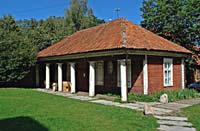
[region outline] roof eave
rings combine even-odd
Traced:
[[[65,55],[53,56],[42,57],[38,57],[38,61],[45,61],[62,60],[70,60],[86,58],[99,57],[109,56],[122,55],[128,54],[129,55],[141,55],[158,56],[176,57],[181,57],[185,58],[191,55],[190,53],[182,52],[163,51],[159,50],[155,50],[137,49],[132,49],[122,48],[118,48],[116,49],[104,50],[98,51],[94,51],[79,53],[69,54]]]

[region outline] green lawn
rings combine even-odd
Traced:
[[[100,105],[66,98],[59,96],[52,95],[36,91],[29,89],[0,89],[0,130],[6,131],[10,130],[11,131],[15,130],[24,131],[45,131],[49,130],[56,131],[130,131],[151,131],[156,130],[157,126],[156,121],[153,117],[145,116],[140,112],[129,109],[117,107]]]
[[[200,104],[193,106],[183,109],[184,114],[188,117],[189,121],[194,125],[195,128],[196,126],[197,131],[200,131]]]

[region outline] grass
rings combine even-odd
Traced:
[[[200,131],[200,118],[199,120],[200,112],[200,104],[196,105],[186,108],[182,110],[184,114],[188,117],[189,120],[197,130],[198,131]]]
[[[158,102],[160,98],[161,95],[165,93],[169,96],[168,97],[169,102],[172,102],[185,99],[195,98],[200,97],[199,93],[195,90],[183,89],[185,90],[181,90],[167,91],[163,91],[148,95],[138,94],[128,94],[128,101],[131,102],[141,101],[142,102]],[[114,100],[120,102],[121,101],[120,98],[120,96],[119,96]]]
[[[0,129],[6,131],[18,130],[23,131],[58,131],[56,130],[63,131],[100,131],[104,130],[113,131],[125,131],[129,130],[134,131],[151,131],[156,130],[157,126],[156,121],[153,117],[145,116],[140,112],[134,110],[123,108],[111,106],[106,106],[93,103],[85,102],[71,99],[59,96],[52,95],[36,91],[29,89],[7,89],[3,88],[5,89],[0,89]]]

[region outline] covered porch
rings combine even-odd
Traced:
[[[148,56],[144,55],[139,56],[128,56],[130,57],[122,56],[118,56],[102,57],[89,59],[74,60],[48,61],[39,62],[36,68],[36,87],[43,87],[47,89],[52,88],[52,83],[58,83],[58,91],[63,91],[63,81],[67,81],[71,83],[71,88],[70,93],[76,93],[80,91],[88,92],[90,97],[94,97],[97,93],[104,94],[108,93],[121,94],[121,101],[127,101],[127,95],[129,91],[134,90],[141,90],[139,91],[145,94],[148,94],[148,88],[147,57]],[[45,85],[44,83],[45,80]]]

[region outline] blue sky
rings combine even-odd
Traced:
[[[69,0],[0,0],[0,16],[4,15],[9,14],[13,15],[16,19],[28,19],[33,18],[40,19],[44,19],[50,16],[64,16],[64,12],[69,6]],[[140,9],[142,5],[142,0],[88,0],[88,4],[90,8],[91,6],[93,10],[95,15],[96,16],[107,21],[110,19],[116,19],[117,17],[115,10],[116,8],[120,8],[119,16],[122,17],[126,18],[131,21],[139,25],[142,19]]]

